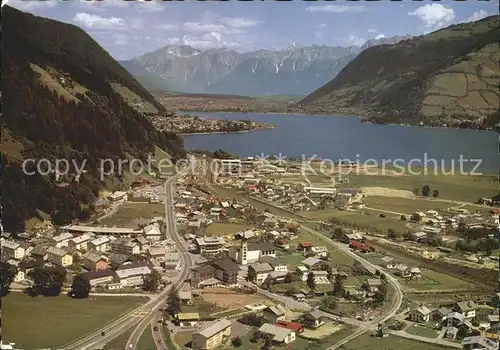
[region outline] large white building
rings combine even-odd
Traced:
[[[252,264],[259,261],[264,256],[276,257],[276,248],[273,244],[269,243],[248,243],[243,241],[240,247],[236,247],[234,246],[229,249],[229,257],[238,263],[242,265]]]

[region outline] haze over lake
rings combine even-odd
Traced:
[[[219,113],[181,112],[209,119],[226,119],[235,120],[248,119],[259,122],[276,124],[276,129],[258,130],[250,132],[236,133],[189,135],[183,136],[186,149],[200,149],[212,151],[222,149],[243,157],[261,155],[276,155],[280,153],[289,157],[312,157],[315,153],[321,158],[337,160],[346,158],[363,162],[368,159],[374,159],[378,161],[401,158],[406,164],[413,159],[421,160],[428,159],[444,160],[447,170],[454,158],[458,170],[458,161],[461,155],[465,159],[483,159],[479,169],[483,172],[496,173],[499,164],[498,149],[498,134],[492,131],[480,131],[440,128],[420,128],[392,125],[382,125],[363,123],[356,117],[305,115],[292,115],[245,113]],[[464,163],[464,169],[473,168],[475,163]],[[423,165],[415,161],[413,165]]]

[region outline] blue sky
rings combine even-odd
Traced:
[[[464,1],[383,1],[375,2],[329,1],[325,2],[301,1],[281,2],[269,1],[241,2],[237,1],[217,2],[206,2],[188,1],[180,2],[104,0],[98,1],[71,0],[67,1],[50,0],[41,1],[7,0],[8,5],[38,15],[77,25],[86,31],[117,59],[128,59],[170,44],[184,44],[199,48],[213,48],[228,47],[240,52],[261,49],[276,49],[286,47],[293,43],[300,45],[309,45],[313,44],[335,46],[362,45],[368,39],[384,36],[405,35],[420,35],[456,23],[474,20],[498,13],[499,2],[474,0]]]

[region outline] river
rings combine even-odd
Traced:
[[[399,159],[406,165],[413,160],[412,164],[416,166],[423,165],[426,160],[431,163],[434,158],[439,164],[444,164],[444,168],[449,169],[454,161],[456,170],[462,156],[463,168],[470,172],[477,162],[464,160],[481,159],[478,169],[486,173],[497,173],[500,159],[498,155],[498,134],[492,131],[479,131],[444,128],[423,128],[392,125],[381,125],[365,123],[354,117],[306,115],[241,113],[218,113],[184,112],[209,119],[228,119],[235,120],[248,119],[259,122],[276,124],[276,129],[258,130],[245,133],[186,135],[184,139],[186,149],[200,149],[212,151],[222,149],[239,156],[276,155],[281,154],[288,157],[309,158],[316,154],[319,158],[335,160],[344,159],[378,162]]]

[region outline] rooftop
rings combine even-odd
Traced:
[[[198,334],[208,339],[212,337],[222,331],[231,326],[231,321],[227,320],[228,319],[223,319],[198,332]]]

